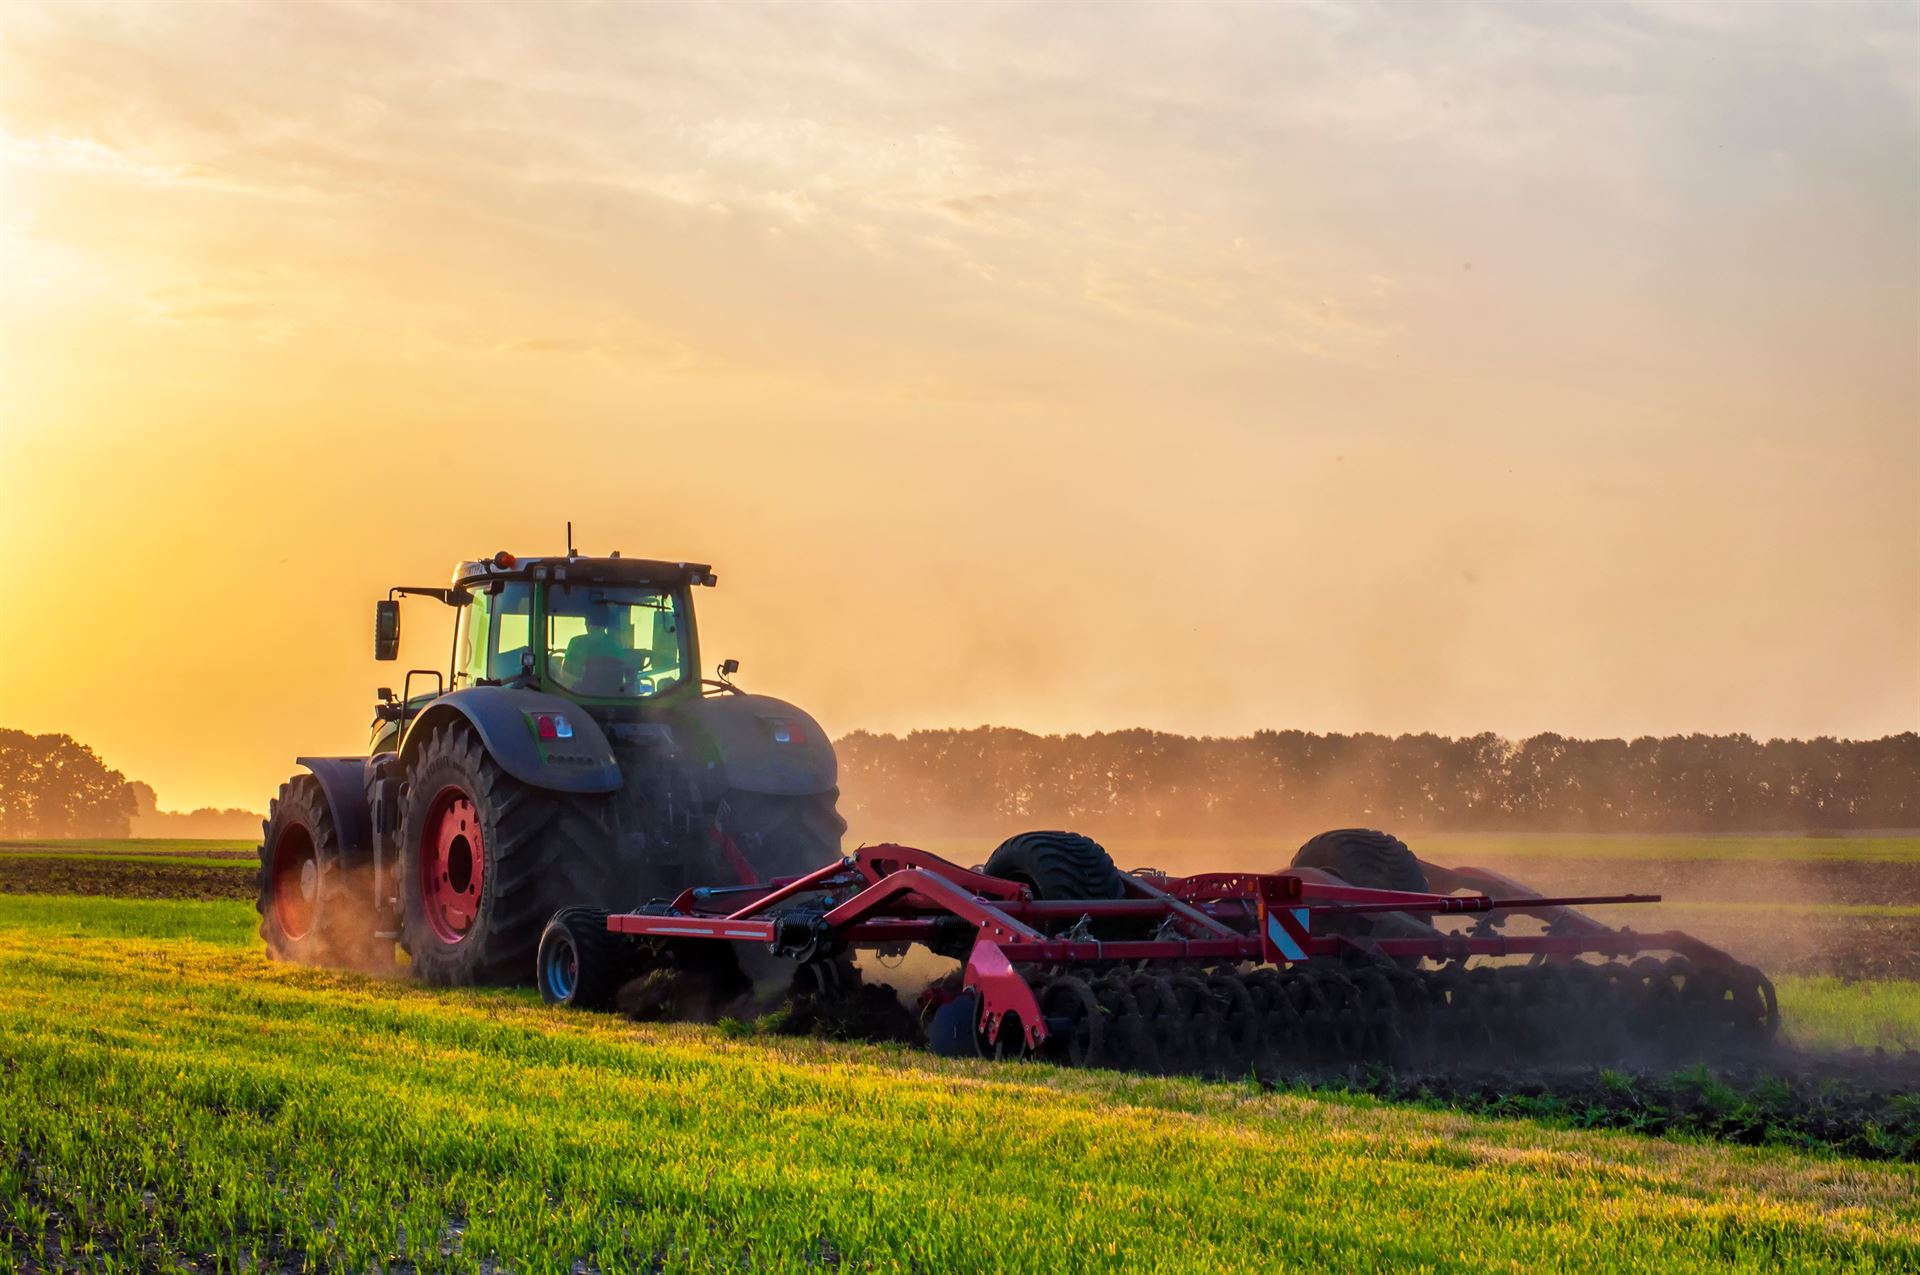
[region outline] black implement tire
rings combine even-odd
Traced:
[[[352,862],[340,846],[334,820],[317,778],[301,773],[282,785],[264,823],[256,880],[259,933],[272,957],[307,964],[360,968],[392,962],[393,944],[374,937],[378,924],[373,912],[370,865]]]
[[[759,881],[807,873],[840,859],[846,823],[837,811],[838,788],[815,794],[788,796],[730,791],[721,804],[716,826],[720,834],[730,838],[738,854],[743,856]],[[722,852],[722,861],[714,866],[714,884],[740,874]]]
[[[1361,829],[1340,829],[1319,834],[1302,845],[1292,858],[1292,866],[1318,868],[1332,873],[1352,885],[1367,888],[1427,893],[1429,887],[1425,873],[1417,858],[1402,840],[1380,831]]]
[[[565,794],[533,788],[510,777],[488,754],[480,739],[462,722],[437,729],[408,766],[408,787],[402,805],[401,882],[404,942],[418,978],[437,985],[524,983],[534,971],[535,950],[545,923],[563,906],[602,903],[612,886],[613,844],[609,801],[605,796]]]
[[[1303,844],[1293,857],[1292,866],[1322,869],[1357,887],[1426,893],[1430,887],[1421,863],[1405,842],[1382,831],[1362,829],[1340,829],[1319,834]],[[1327,925],[1333,932],[1380,939],[1429,938],[1438,933],[1426,918],[1400,911],[1333,919]],[[1397,962],[1408,968],[1418,967],[1421,958],[1406,957]]]
[[[606,912],[586,907],[568,907],[556,913],[542,931],[537,950],[535,982],[545,1004],[592,1010],[607,1010],[631,973],[634,953],[631,941],[608,930]]]
[[[1012,836],[1001,843],[988,859],[984,871],[988,875],[1029,885],[1038,900],[1088,899],[1101,900],[1120,898],[1124,890],[1121,875],[1107,851],[1089,837],[1066,831],[1030,831]]]

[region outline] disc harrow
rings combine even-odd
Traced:
[[[1634,960],[1411,970],[1391,965],[1216,968],[1177,973],[1081,968],[1033,976],[1048,1034],[1039,1056],[1055,1063],[1156,1073],[1264,1077],[1364,1062],[1414,1070],[1440,1063],[1540,1063],[1676,1054],[1738,1043],[1765,1044],[1778,1026],[1778,1008],[1771,983],[1750,965],[1706,969],[1678,956]]]
[[[962,867],[910,846],[871,846],[801,876],[755,885],[689,889],[673,901],[605,918],[634,971],[664,963],[697,968],[729,945],[791,959],[806,1003],[828,1006],[858,953],[896,954],[912,944],[961,962],[959,972],[928,987],[921,998],[923,1034],[935,1050],[1168,1074],[1265,1077],[1361,1063],[1416,1070],[1439,1063],[1632,1062],[1769,1042],[1780,1023],[1774,988],[1762,973],[1685,934],[1608,928],[1577,908],[1623,902],[1657,902],[1657,896],[1542,897],[1483,870],[1430,868],[1449,892],[1370,889],[1308,867],[1268,874],[1114,873],[1099,897],[1044,897],[1033,882]],[[1092,842],[1036,833],[1047,852],[1084,854]],[[1509,933],[1502,926],[1514,914],[1538,920],[1537,932]],[[1098,874],[1055,875],[1091,896]],[[1478,917],[1468,929],[1442,928],[1451,915]]]

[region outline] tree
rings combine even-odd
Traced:
[[[0,837],[126,837],[135,807],[135,796],[122,773],[108,768],[92,750],[65,734],[30,735],[19,730],[0,730]]]

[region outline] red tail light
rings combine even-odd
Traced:
[[[533,714],[533,720],[537,737],[542,741],[571,739],[574,733],[570,721],[562,714]]]

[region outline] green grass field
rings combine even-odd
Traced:
[[[0,898],[0,1149],[0,1198],[16,1264],[54,1233],[81,1269],[392,1268],[558,1270],[583,1257],[596,1269],[916,1269],[929,1271],[1286,1269],[1905,1270],[1920,1262],[1920,1169],[1784,1150],[1643,1138],[1229,1085],[947,1061],[893,1048],[734,1036],[714,1028],[647,1026],[546,1010],[524,992],[452,993],[269,964],[252,945],[253,913],[244,904]]]
[[[260,951],[250,902],[0,895],[0,1231],[0,1270],[563,1269],[584,1258],[592,1269],[1170,1270],[1233,1269],[1910,1270],[1920,1266],[1920,1168],[1777,1146],[1746,1148],[1678,1136],[1654,1138],[1337,1094],[941,1060],[914,1051],[553,1013],[527,992],[450,992],[269,964]],[[1920,982],[1777,977],[1788,1039],[1804,1047],[1920,1048]],[[1513,838],[1511,856],[1769,862],[1811,858],[1920,863],[1920,838],[1552,838]],[[0,857],[251,869],[247,842],[0,842]],[[1789,904],[1781,915],[1910,919],[1920,900]],[[1123,861],[1178,863],[1234,843],[1163,843]],[[1499,838],[1418,847],[1437,859],[1501,858]],[[1766,911],[1753,903],[1697,899],[1695,913]],[[978,846],[938,841],[928,847],[970,862]]]
[[[248,903],[181,900],[134,900],[18,895],[0,897],[0,934],[30,934],[78,941],[195,939],[199,944],[251,950],[258,946],[258,912]],[[1920,984],[1901,981],[1854,981],[1815,977],[1776,979],[1787,1035],[1793,1043],[1809,1048],[1920,1048]]]

